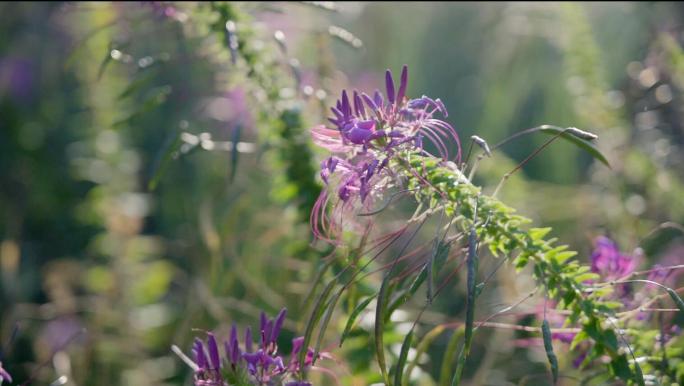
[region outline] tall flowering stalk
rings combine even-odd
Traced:
[[[408,73],[404,66],[397,91],[390,71],[386,76],[386,97],[377,92],[372,96],[354,91],[351,97],[345,90],[333,109],[332,127],[320,125],[312,129],[313,142],[333,153],[321,163],[320,175],[326,186],[312,212],[311,223],[316,236],[336,244],[342,243],[342,231],[352,227],[354,217],[360,209],[368,209],[391,188],[412,193],[418,204],[417,212],[409,222],[419,224],[432,213],[443,213],[456,230],[456,234],[436,240],[436,247],[421,271],[411,270],[395,278],[394,273],[399,257],[389,264],[377,297],[375,325],[375,349],[378,363],[386,383],[390,383],[385,363],[382,334],[384,325],[391,313],[424,282],[428,281],[428,294],[439,251],[462,240],[463,249],[467,250],[468,282],[464,342],[458,358],[451,385],[458,385],[469,354],[473,337],[475,304],[487,281],[477,282],[478,272],[479,246],[485,246],[497,258],[510,260],[518,270],[531,265],[539,287],[545,288],[548,298],[561,309],[569,311],[567,323],[580,325],[580,332],[573,337],[573,346],[584,340],[593,342],[586,361],[608,356],[608,370],[613,376],[632,383],[644,384],[644,375],[626,339],[613,320],[622,304],[611,301],[614,284],[597,282],[604,275],[609,281],[634,271],[634,262],[618,252],[607,240],[599,240],[599,249],[591,267],[584,266],[573,258],[576,254],[547,237],[549,228],[527,228],[531,220],[519,215],[494,197],[486,195],[466,177],[462,169],[458,136],[451,125],[434,117],[437,113],[446,117],[447,112],[440,100],[427,97],[411,99],[406,96]],[[541,330],[554,381],[559,377],[558,361],[553,350],[551,329],[545,315]],[[411,273],[415,273],[411,288],[401,292],[389,306],[387,302]],[[452,139],[458,148],[455,162],[449,160],[447,141]],[[423,138],[431,141],[438,151],[438,156],[431,155],[423,146]],[[401,358],[395,370],[395,383],[402,380],[402,364],[407,358]],[[332,288],[332,284],[327,286],[318,303],[323,305]],[[401,353],[407,352],[412,340],[406,339]],[[352,267],[353,277],[364,267]],[[339,294],[326,304],[334,306]]]

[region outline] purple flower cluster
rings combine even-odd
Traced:
[[[344,90],[341,97],[331,109],[333,116],[329,120],[334,127],[316,126],[311,130],[313,142],[335,154],[322,161],[320,175],[326,186],[312,212],[312,226],[317,237],[334,232],[335,222],[326,216],[326,207],[330,199],[329,190],[335,190],[342,207],[356,204],[367,205],[369,197],[379,193],[392,182],[392,173],[388,169],[389,162],[398,152],[408,150],[423,150],[423,138],[433,143],[442,158],[449,159],[449,151],[444,139],[453,139],[457,148],[457,161],[461,156],[460,141],[455,129],[445,121],[433,117],[438,113],[448,117],[445,105],[439,100],[425,96],[415,99],[407,99],[408,69],[404,66],[401,73],[399,87],[396,88],[391,72],[387,70],[385,79],[386,91],[385,95],[376,90],[372,97],[365,93],[353,92],[351,96]]]
[[[2,367],[2,363],[0,361],[0,385],[1,385],[6,381],[11,383],[13,381],[12,378],[8,372]]]
[[[303,337],[294,339],[290,360],[287,365],[278,353],[277,339],[286,316],[286,309],[282,309],[275,318],[269,320],[263,312],[261,316],[258,344],[253,341],[252,332],[249,327],[245,330],[243,346],[240,344],[236,325],[232,326],[229,339],[223,343],[224,356],[221,355],[216,337],[213,333],[209,333],[205,343],[196,337],[192,349],[196,365],[195,376],[195,386],[258,385],[268,385],[283,384],[287,386],[312,386],[307,381],[295,380],[285,383],[286,378],[295,374],[301,370],[297,359],[298,353],[302,350],[303,342]],[[311,366],[313,362],[314,351],[309,349],[306,357],[305,366]]]

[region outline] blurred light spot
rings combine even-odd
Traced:
[[[125,193],[119,197],[119,203],[121,211],[126,215],[130,217],[140,218],[145,217],[148,213],[149,209],[149,205],[147,195],[138,193]]]
[[[645,130],[649,130],[655,128],[658,122],[658,116],[656,112],[650,111],[645,112],[637,113],[635,117],[635,122],[638,129]]]
[[[326,91],[322,89],[317,89],[315,93],[316,98],[317,98],[320,100],[324,100],[327,96],[327,95]]]
[[[279,94],[280,98],[285,99],[289,99],[294,97],[295,95],[295,90],[291,88],[286,88],[281,88],[279,92]]]
[[[668,103],[672,100],[673,96],[672,91],[669,85],[665,84],[658,86],[655,91],[655,97],[658,102],[662,104],[664,104]]]
[[[115,60],[119,60],[122,58],[123,54],[121,51],[114,49],[110,51],[110,54],[111,58]]]
[[[633,61],[628,64],[626,68],[627,73],[632,79],[637,80],[639,77],[639,75],[643,69],[643,66],[641,62]]]
[[[657,174],[656,181],[657,185],[662,189],[666,191],[670,190],[671,188],[671,181],[668,174],[666,173],[662,173],[662,172]]]
[[[586,87],[584,79],[578,76],[574,76],[567,79],[566,86],[570,93],[576,96],[585,93]]]
[[[625,102],[625,98],[622,92],[615,90],[611,90],[613,91],[608,91],[605,96],[607,103],[611,108],[616,109],[617,109],[623,106]]]
[[[65,385],[68,381],[68,377],[62,375],[50,384],[50,386],[58,386]]]
[[[112,175],[112,171],[109,165],[105,161],[97,159],[89,160],[87,167],[85,171],[85,177],[90,180],[99,184],[102,184],[107,182],[111,179]]]
[[[53,355],[53,364],[55,369],[57,373],[66,374],[71,374],[71,361],[68,354],[63,351],[59,351]],[[67,378],[66,376],[62,376],[52,383],[59,385],[63,385],[62,384],[66,383]],[[64,383],[54,383],[63,378],[64,378]]]
[[[646,203],[643,197],[639,195],[635,194],[629,197],[625,202],[625,206],[628,212],[633,215],[636,216],[640,215],[644,213],[646,209]]]
[[[4,240],[0,245],[0,267],[2,268],[2,272],[13,276],[16,272],[18,267],[20,256],[20,250],[18,245],[15,241],[11,240]]]
[[[119,169],[126,174],[133,174],[139,171],[141,164],[141,159],[139,155],[136,151],[130,150],[126,150],[128,151],[123,152],[121,162],[120,160]]]
[[[337,26],[331,25],[328,30],[330,35],[334,36],[349,44],[355,48],[359,48],[363,46],[363,42],[359,38],[355,37],[352,33],[343,28]]]
[[[665,138],[661,138],[654,143],[654,155],[657,157],[664,158],[668,156],[670,154],[671,148],[670,142],[666,139]]]
[[[265,45],[263,41],[261,40],[255,40],[252,42],[252,46],[255,51],[260,51],[264,49]]]
[[[285,34],[280,30],[276,30],[274,34],[274,37],[277,41],[282,42],[285,40]]]
[[[138,66],[141,68],[145,68],[153,64],[154,63],[154,59],[150,56],[146,56],[138,60]]]
[[[408,316],[409,316],[407,312],[402,310],[395,310],[392,314],[390,318],[391,322],[403,322],[407,320],[408,320]]]
[[[314,92],[314,88],[308,85],[306,86],[304,86],[302,90],[304,94],[304,95],[308,96],[312,96]]]
[[[638,77],[639,82],[643,88],[650,88],[655,85],[658,80],[658,76],[652,66],[641,71]]]
[[[217,120],[222,121],[230,121],[235,115],[235,113],[232,101],[228,98],[222,97],[218,97],[210,100],[207,106],[207,112],[210,117]]]
[[[95,141],[95,146],[98,151],[105,154],[112,154],[116,152],[119,148],[119,134],[112,130],[103,130],[97,137]]]
[[[163,326],[171,320],[171,313],[168,308],[168,307],[162,304],[153,304],[138,308],[131,313],[130,320],[131,324],[136,328],[140,330],[146,330]]]

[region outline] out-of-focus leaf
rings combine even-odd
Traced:
[[[413,371],[423,353],[425,353],[430,345],[445,329],[443,325],[438,325],[428,332],[420,341],[417,346],[415,355],[413,359],[408,364],[406,370],[407,377],[402,378],[401,386],[408,386],[408,382],[410,375]]]
[[[148,183],[148,190],[151,191],[155,190],[161,178],[165,173],[173,156],[179,149],[182,143],[180,136],[180,132],[177,131],[169,134],[164,144],[158,153],[152,168],[151,176]]]
[[[232,183],[234,180],[236,174],[238,162],[239,154],[238,150],[238,146],[241,135],[242,129],[242,125],[237,125],[232,132],[232,136],[231,141],[232,141],[231,162],[229,180]]]
[[[666,290],[679,309],[681,313],[683,313],[684,315],[684,302],[674,289],[670,288],[666,288]]]
[[[150,96],[144,101],[142,103],[139,108],[135,110],[132,114],[125,118],[114,123],[112,128],[119,128],[124,125],[129,123],[135,119],[151,111],[159,106],[165,102],[168,96],[171,92],[171,86],[164,86],[158,88],[153,91],[151,96]]]
[[[150,82],[155,76],[154,72],[150,72],[130,83],[118,97],[119,100],[125,99],[143,87],[150,83]]]
[[[445,352],[440,371],[439,386],[448,386],[450,382],[449,382],[453,373],[452,369],[452,365],[454,362],[459,340],[463,337],[465,331],[463,326],[455,329],[448,343],[447,348]]]

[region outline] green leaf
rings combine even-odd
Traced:
[[[347,337],[353,326],[358,316],[368,305],[375,297],[375,295],[369,297],[355,307],[348,319],[346,325],[342,334],[340,340],[339,346],[341,347],[344,341]]]
[[[428,268],[427,264],[426,264],[407,290],[404,291],[391,302],[387,309],[387,314],[386,319],[397,309],[404,304],[415,294],[427,277],[427,272]]]
[[[387,292],[387,285],[391,275],[386,274],[382,282],[378,295],[378,299],[376,307],[374,333],[374,344],[377,360],[384,380],[386,384],[389,384],[384,351],[384,344],[383,339],[385,319],[384,317],[385,307],[388,295]]]
[[[440,374],[440,381],[439,386],[448,386],[449,384],[450,377],[452,373],[452,365],[454,361],[455,356],[459,341],[464,334],[464,327],[462,326],[455,330],[454,331],[448,343],[444,356],[441,367]]]
[[[113,124],[113,128],[118,128],[124,125],[129,123],[135,119],[153,110],[164,103],[171,92],[171,86],[164,86],[158,88],[153,91],[151,96],[144,100],[139,106],[139,108],[127,117],[118,121]]]
[[[679,309],[681,313],[684,313],[684,302],[674,289],[670,288],[666,288],[666,290],[675,303]]]
[[[338,280],[335,278],[328,283],[323,291],[319,296],[313,308],[305,329],[304,338],[301,351],[298,356],[298,360],[300,364],[301,371],[303,372],[305,368],[305,361],[313,332],[325,309],[324,304]]]
[[[162,176],[164,175],[173,156],[179,149],[182,143],[179,130],[174,132],[170,133],[160,151],[156,157],[148,184],[148,190],[153,191],[155,190]]]
[[[604,155],[589,141],[572,134],[572,130],[565,129],[553,126],[544,125],[539,128],[540,132],[551,135],[557,135],[570,142],[584,150],[605,165],[610,168],[610,164]]]
[[[118,97],[119,100],[125,99],[149,83],[154,78],[155,74],[154,72],[149,72],[144,76],[137,79],[130,83]]]
[[[441,335],[445,328],[441,325],[438,325],[431,330],[421,339],[416,348],[416,353],[414,359],[408,363],[406,373],[409,377],[417,364],[420,358],[427,350],[435,338],[436,339],[439,335]],[[402,379],[401,386],[408,386],[408,377]]]
[[[408,353],[412,343],[413,333],[413,327],[405,338],[403,342],[397,364],[395,369],[394,380],[394,386],[401,386],[402,382],[403,370],[407,359]]]
[[[626,381],[632,380],[632,376],[628,361],[625,355],[620,355],[616,357],[613,357],[610,363],[610,366],[612,370],[614,375]]]

